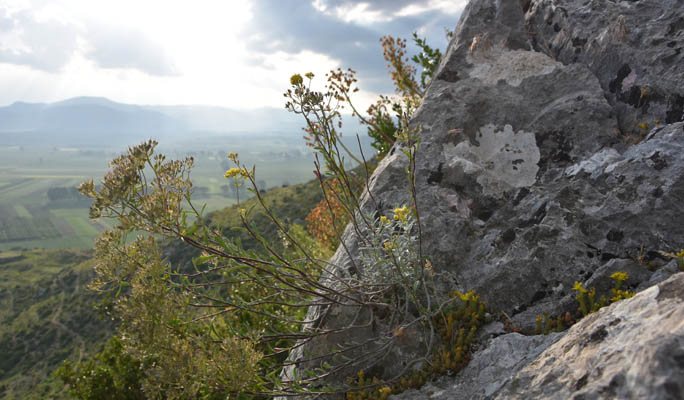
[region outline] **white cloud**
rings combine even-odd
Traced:
[[[333,15],[345,22],[350,22],[363,25],[367,25],[379,22],[385,22],[390,21],[392,17],[378,10],[372,10],[369,3],[364,2],[356,4],[348,3],[335,7]]]
[[[179,75],[173,61],[162,48],[139,31],[135,30],[119,29],[110,26],[106,27],[97,26],[88,30],[88,43],[86,57],[93,60],[99,66],[103,68],[113,68],[136,69],[153,75],[164,76]]]
[[[241,1],[207,0],[192,3],[163,0],[0,0],[0,106],[17,101],[54,101],[76,96],[104,96],[116,101],[144,104],[208,104],[239,108],[283,107],[282,92],[287,88],[291,73],[315,72],[318,82],[325,82],[324,74],[332,68],[352,66],[358,69],[362,91],[358,95],[359,109],[364,109],[375,99],[368,87],[383,90],[389,86],[377,40],[384,33],[409,35],[412,29],[418,29],[430,19],[421,14],[404,17],[395,15],[397,8],[404,11],[411,4],[431,4],[446,11],[452,2],[419,0],[411,1],[388,0],[358,1],[336,0],[293,1],[275,0]]]
[[[402,17],[417,15],[429,11],[434,11],[436,10],[448,14],[456,14],[461,12],[467,3],[467,0],[431,0],[425,3],[410,4],[399,9],[393,16]]]

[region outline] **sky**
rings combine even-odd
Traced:
[[[287,88],[291,74],[312,72],[318,77],[314,80],[322,86],[325,72],[338,67],[355,69],[359,79],[357,101],[361,107],[371,103],[377,94],[393,92],[378,39],[385,34],[408,39],[415,30],[433,47],[446,48],[445,28],[454,29],[467,0],[194,0],[0,0],[0,107],[17,101],[52,102],[78,96],[102,96],[118,102],[137,104],[200,104],[242,109],[284,106],[282,94]],[[409,48],[409,55],[418,51],[414,48]]]

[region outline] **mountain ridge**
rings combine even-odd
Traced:
[[[103,97],[81,96],[50,103],[34,103],[18,101],[0,108],[0,144],[14,146],[30,146],[38,144],[53,146],[113,146],[126,145],[152,137],[158,140],[167,140],[196,135],[210,136],[278,132],[299,136],[301,132],[301,120],[284,109],[265,107],[252,110],[241,110],[216,106],[194,105],[144,105],[121,103]],[[347,132],[362,133],[365,137],[365,131],[358,122],[349,116],[343,116]]]

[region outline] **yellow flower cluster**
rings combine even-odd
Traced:
[[[389,224],[390,221],[389,220],[386,216],[380,216],[380,222],[382,225],[386,225]]]
[[[243,178],[247,178],[249,177],[249,173],[246,169],[233,167],[226,171],[224,175],[225,178],[232,178],[237,176],[238,175],[242,176]]]
[[[301,75],[299,74],[293,74],[290,79],[290,83],[295,86],[301,85],[303,83],[303,79]]]
[[[587,291],[583,286],[581,282],[575,281],[574,285],[573,290],[577,291],[580,293],[586,293]]]
[[[410,211],[406,206],[402,206],[401,208],[395,208],[393,218],[404,223],[406,222],[409,215]]]
[[[615,272],[609,277],[612,279],[618,282],[623,282],[627,280],[628,278],[628,274],[624,272]]]
[[[230,152],[228,156],[228,157],[231,161],[236,162],[236,161],[238,157],[238,153],[232,152]]]
[[[379,390],[380,393],[389,393],[387,394],[391,393],[392,389],[390,387],[386,386],[380,389]]]

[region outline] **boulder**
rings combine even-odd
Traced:
[[[626,399],[680,399],[684,397],[684,272],[678,274],[640,293],[633,298],[615,303],[585,317],[566,332],[547,335],[525,336],[513,333],[500,336],[487,342],[483,350],[476,352],[467,368],[455,377],[444,377],[426,385],[419,390],[411,390],[389,398],[396,399],[465,400],[470,399],[599,399],[607,398]]]
[[[454,377],[441,377],[433,382],[429,382],[419,390],[408,390],[390,398],[394,400],[425,400],[429,399],[452,400],[458,400],[481,399],[490,398],[501,390],[514,373],[526,366],[551,345],[563,337],[564,333],[553,333],[548,335],[526,336],[516,333],[509,333],[492,339],[484,344],[483,350],[474,353],[473,358],[466,369]]]
[[[642,290],[660,281],[652,275],[671,260],[665,255],[684,247],[684,121],[684,62],[680,51],[684,43],[684,2],[675,0],[616,1],[608,0],[471,0],[464,11],[447,51],[410,125],[420,133],[421,141],[416,163],[417,207],[420,213],[423,253],[442,277],[439,282],[443,292],[477,290],[494,316],[505,313],[524,334],[534,334],[536,317],[544,313],[558,316],[578,309],[572,288],[576,281],[597,289],[611,287],[610,274],[620,270],[630,274],[626,289]],[[371,214],[390,215],[393,208],[410,202],[406,176],[407,158],[396,144],[376,169],[361,207]],[[396,376],[415,353],[411,348],[421,341],[418,331],[416,342],[399,345],[383,359],[374,359],[375,370],[383,377]],[[330,262],[342,271],[349,270],[358,256],[359,237],[349,226],[340,247]],[[291,355],[291,360],[328,351],[349,338],[331,336],[310,341]],[[334,314],[336,325],[345,320],[343,311],[313,308],[308,315],[325,325],[324,316]],[[352,339],[361,343],[375,332],[368,331]],[[654,332],[661,332],[661,325],[653,325]],[[620,383],[633,382],[626,375]]]
[[[640,293],[633,298],[618,302],[586,317],[570,328],[565,336],[547,349],[532,362],[514,375],[494,398],[501,399],[598,399],[607,398],[630,399],[684,399],[684,273],[679,273],[667,280]]]

